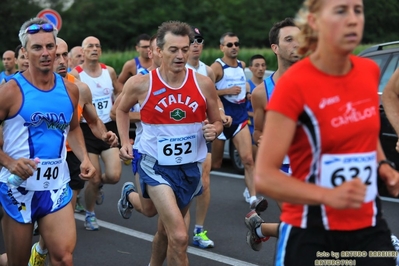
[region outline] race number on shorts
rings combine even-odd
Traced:
[[[365,153],[341,154],[323,154],[321,160],[321,169],[319,183],[322,187],[333,188],[338,186],[357,177],[361,179],[363,183],[367,185],[367,190],[364,202],[368,202],[374,200],[377,195],[377,165],[376,152],[369,152]]]
[[[157,143],[158,163],[161,165],[177,165],[191,163],[197,161],[197,137],[194,133],[193,135],[177,136],[171,137],[167,137],[159,136],[157,139]]]

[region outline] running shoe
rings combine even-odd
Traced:
[[[247,187],[246,187],[243,193],[243,196],[246,202],[249,203],[250,203],[250,196],[251,198],[249,191]]]
[[[202,231],[202,232],[195,234],[193,238],[193,245],[198,246],[198,247],[206,249],[207,248],[213,248],[214,246],[214,242],[207,237],[207,231]]]
[[[270,237],[267,237],[261,238],[257,235],[256,230],[263,223],[264,223],[263,219],[259,216],[255,210],[253,210],[247,214],[245,218],[245,223],[248,229],[246,241],[251,247],[254,251],[259,251],[262,247],[263,242],[267,241]]]
[[[75,207],[75,211],[76,213],[85,212],[85,209],[83,205],[81,204],[79,195],[78,194]]]
[[[103,204],[104,198],[103,184],[102,183],[99,187],[99,189],[96,200],[96,204],[99,205]]]
[[[268,204],[267,200],[263,197],[258,197],[255,201],[250,204],[250,208],[251,210],[255,210],[258,215],[262,212],[266,210],[268,208]]]
[[[118,201],[118,211],[121,216],[125,219],[129,219],[130,218],[132,214],[133,208],[132,204],[128,201],[128,195],[132,192],[136,192],[135,187],[133,183],[131,182],[125,182],[121,190],[121,196],[119,200]]]
[[[85,220],[84,225],[86,229],[86,230],[93,231],[97,231],[99,230],[99,226],[97,222],[96,216],[94,215],[86,215],[86,216]]]
[[[40,254],[36,249],[37,244],[38,246],[38,242],[37,242],[32,246],[31,251],[31,253],[29,261],[28,266],[43,266],[45,265],[45,261],[47,256],[47,254]]]

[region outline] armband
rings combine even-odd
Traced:
[[[396,166],[395,163],[389,160],[385,159],[386,160],[381,160],[378,164],[377,170],[377,174],[379,174],[379,170],[381,166],[381,165],[386,164],[387,164],[392,168],[396,170]]]

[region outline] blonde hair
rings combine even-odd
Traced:
[[[307,19],[309,14],[318,12],[320,10],[323,0],[305,0],[302,7],[298,12],[295,19],[295,24],[299,27],[300,31],[297,35],[297,38],[299,45],[297,52],[299,55],[306,56],[313,52],[316,49],[318,41],[318,36],[316,32],[309,26]]]

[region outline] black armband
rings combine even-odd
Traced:
[[[386,164],[387,164],[392,168],[396,170],[396,166],[395,163],[389,160],[385,159],[386,160],[381,160],[378,164],[377,170],[377,174],[379,174],[379,170],[381,166],[381,165]]]

